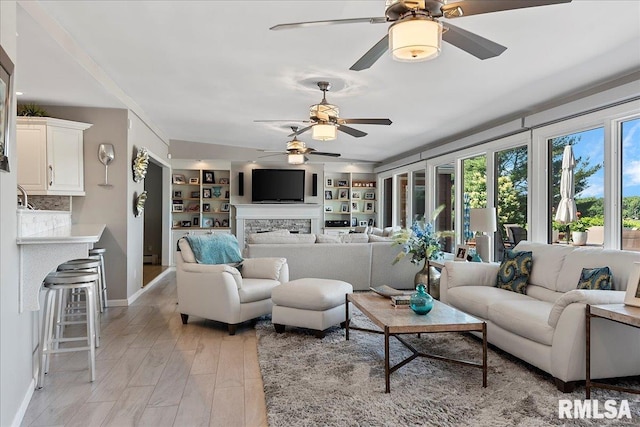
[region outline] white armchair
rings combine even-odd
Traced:
[[[179,250],[176,257],[177,285],[178,303],[183,323],[186,324],[190,315],[196,316],[228,324],[229,335],[234,335],[238,324],[271,313],[272,306],[271,292],[274,287],[289,280],[289,270],[286,258],[261,258],[245,259],[240,270],[225,264],[214,265],[197,263],[189,243],[183,238],[178,241]]]

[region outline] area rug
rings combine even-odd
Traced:
[[[558,399],[584,399],[584,387],[578,387],[574,393],[564,394],[558,391],[549,376],[505,353],[490,349],[488,355],[488,388],[482,388],[482,373],[480,369],[424,358],[414,360],[391,375],[391,394],[384,394],[384,341],[382,335],[356,331],[351,332],[349,341],[345,341],[343,328],[331,328],[324,339],[318,339],[309,331],[288,327],[284,334],[276,334],[273,326],[267,318],[257,324],[259,362],[263,377],[269,426],[483,426],[492,427],[569,425],[584,426],[607,425],[637,425],[640,420],[640,400],[638,395],[622,394],[606,390],[593,390],[591,399],[598,399],[603,406],[605,399],[628,400],[632,419],[609,420],[605,419],[589,420],[558,419]],[[465,360],[481,361],[481,341],[467,334],[440,334],[404,335],[406,339],[419,350]],[[392,365],[411,354],[393,337],[390,342]],[[359,326],[373,327],[367,318],[356,310],[352,322]],[[640,381],[627,384],[636,387],[640,386]]]

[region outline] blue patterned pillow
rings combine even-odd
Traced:
[[[600,268],[583,268],[581,274],[577,289],[598,290],[612,290],[611,277],[611,272],[609,267],[602,267]]]
[[[532,265],[532,251],[518,251],[506,250],[504,256],[504,258],[500,266],[498,273],[496,286],[499,288],[524,294],[526,293],[526,289]]]

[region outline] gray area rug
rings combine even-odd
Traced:
[[[384,341],[382,335],[353,330],[347,342],[344,337],[344,329],[332,328],[324,339],[318,339],[308,331],[288,327],[284,334],[276,334],[270,319],[260,320],[257,327],[259,361],[264,383],[269,426],[528,426],[573,425],[584,426],[607,425],[638,425],[640,421],[640,396],[593,389],[592,398],[603,402],[607,399],[628,399],[633,420],[558,420],[558,399],[584,399],[584,387],[578,387],[574,393],[564,394],[558,391],[550,377],[502,352],[488,350],[488,388],[482,388],[482,373],[480,369],[424,358],[414,360],[391,375],[391,394],[384,394]],[[420,351],[473,361],[481,360],[482,342],[469,334],[442,334],[404,335]],[[390,343],[392,364],[409,355],[409,351],[392,337]],[[373,327],[367,318],[356,310],[352,322],[358,326]],[[640,380],[627,385],[640,388]]]

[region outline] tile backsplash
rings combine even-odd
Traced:
[[[36,210],[63,211],[67,211],[71,212],[72,208],[71,200],[71,196],[47,196],[31,195],[28,197],[28,201]]]

